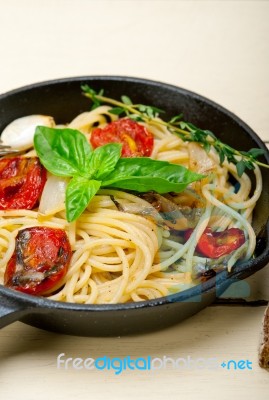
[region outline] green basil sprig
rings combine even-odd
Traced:
[[[190,171],[182,166],[163,161],[159,161],[144,157],[138,158],[121,158],[121,151],[122,145],[118,143],[112,143],[101,146],[93,150],[84,134],[76,130],[51,128],[40,126],[36,128],[34,139],[34,147],[41,162],[49,172],[57,176],[71,178],[66,190],[66,215],[69,222],[76,220],[86,208],[91,200],[101,187],[129,190],[140,192],[154,191],[159,193],[176,192],[181,192],[192,182],[202,179],[204,176]]]

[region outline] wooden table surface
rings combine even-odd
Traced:
[[[239,116],[265,140],[269,140],[269,81],[268,77],[269,47],[269,1],[212,1],[128,0],[124,1],[72,0],[0,0],[0,21],[1,63],[0,93],[30,83],[63,77],[89,75],[120,75],[142,77],[174,84],[199,93],[219,103]],[[0,398],[5,400],[64,399],[127,399],[162,399],[168,396],[178,399],[268,399],[269,385],[269,374],[258,366],[258,349],[262,317],[265,307],[265,300],[269,301],[269,266],[247,280],[250,290],[246,305],[213,305],[178,325],[162,331],[138,336],[107,338],[84,338],[61,335],[39,330],[18,322],[0,330]],[[126,370],[116,374],[114,370],[93,370],[57,367],[57,358],[63,352],[66,358],[125,358],[129,356],[133,359],[150,357],[164,359],[180,360],[177,369],[170,360],[165,367],[154,370]],[[213,367],[209,368],[210,359],[215,361]],[[259,300],[255,308],[251,302]],[[230,298],[232,291],[225,296]]]

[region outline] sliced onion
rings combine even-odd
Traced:
[[[107,124],[107,120],[106,116],[108,116],[111,121],[117,120],[117,116],[114,114],[110,114],[109,111],[112,108],[108,106],[99,106],[98,109],[87,112],[84,112],[80,114],[74,119],[69,123],[68,127],[73,129],[77,129],[86,134],[90,132],[93,127],[97,124],[98,126],[102,125]]]
[[[50,215],[60,211],[65,208],[65,194],[67,185],[69,180],[65,178],[59,177],[49,174],[48,173],[48,178],[44,187],[40,201],[39,209],[39,213],[45,215]]]
[[[199,144],[193,142],[188,145],[189,155],[190,163],[189,161],[189,166],[191,170],[201,174],[208,173],[215,169],[216,165],[214,161],[210,158],[206,152]]]

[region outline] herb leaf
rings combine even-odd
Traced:
[[[115,107],[111,109],[108,111],[108,112],[112,114],[119,115],[123,113],[124,113],[124,109],[120,107]]]
[[[202,179],[204,176],[193,172],[180,165],[172,164],[168,162],[155,160],[140,157],[142,158],[121,158],[116,165],[114,171],[105,177],[107,178],[102,182],[102,186],[109,187],[113,187],[141,192],[145,192],[153,190],[159,193],[176,192],[180,192],[183,190],[192,182]]]
[[[242,176],[245,170],[246,166],[245,167],[245,162],[242,160],[240,160],[236,165],[237,173],[240,177]]]
[[[102,96],[105,90],[101,89],[98,94],[94,89],[93,89],[86,84],[85,85],[81,85],[81,89],[86,93],[87,93],[91,96],[93,103],[91,109],[93,110],[101,105],[102,103],[98,97],[98,96]]]
[[[71,177],[77,174],[79,175],[83,175],[87,174],[87,161],[91,156],[92,150],[85,136],[81,132],[70,129],[58,129],[41,126],[36,127],[34,139],[34,145],[42,164],[44,165],[46,169],[55,175],[65,177]]]
[[[99,189],[101,185],[101,182],[96,180],[89,180],[83,177],[76,176],[71,179],[68,185],[66,191],[66,217],[69,222],[76,220],[80,216]]]
[[[179,192],[185,189],[189,183],[203,178],[203,176],[190,171],[182,166],[163,161],[158,161],[147,158],[120,158],[122,144],[112,143],[99,147],[93,151],[85,136],[78,131],[71,129],[59,129],[43,127],[37,127],[34,139],[35,148],[42,164],[53,174],[72,178],[67,187],[66,194],[66,215],[69,222],[73,221],[80,216],[100,187],[113,187],[132,190],[140,192],[154,190],[159,193],[165,193],[171,191]]]
[[[123,103],[127,105],[131,105],[133,104],[131,100],[128,96],[124,95],[120,97],[122,98],[121,99]]]
[[[173,125],[179,124],[179,121],[182,120],[183,116],[182,112],[181,114],[175,116],[171,118],[169,122],[171,124],[175,124]]]
[[[251,149],[247,152],[248,153],[242,152],[242,153],[252,157],[255,158],[261,155],[264,155],[265,153],[266,152],[262,149],[258,148],[253,148]]]
[[[90,159],[89,158],[88,166],[89,176],[99,180],[99,179],[103,179],[113,171],[117,163],[120,158],[121,154],[122,145],[118,143],[111,143],[99,147],[94,150]]]

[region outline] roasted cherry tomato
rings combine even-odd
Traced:
[[[130,119],[124,118],[110,123],[103,128],[96,128],[92,131],[90,141],[94,149],[95,148],[113,142],[120,143],[123,145],[122,150],[122,157],[131,157],[150,156],[152,152],[153,148],[153,136],[145,127]]]
[[[52,290],[61,280],[65,275],[71,259],[71,249],[69,241],[64,230],[45,227],[33,227],[20,230],[16,238],[16,244],[14,253],[7,265],[4,277],[4,281],[5,285],[13,289],[26,293],[36,295],[41,295]]]
[[[4,158],[0,160],[0,210],[13,209],[31,209],[35,207],[42,192],[46,179],[46,170],[40,163],[39,159],[36,157],[25,158],[27,157],[14,157],[10,158]]]
[[[198,242],[196,247],[196,251],[209,258],[218,258],[224,255],[230,254],[230,253],[243,245],[245,241],[245,237],[244,232],[240,229],[236,228],[232,228],[225,230],[221,232],[212,232],[211,228],[207,228],[202,235]],[[191,235],[193,231],[192,229],[188,229],[185,233],[185,239],[187,240]]]

